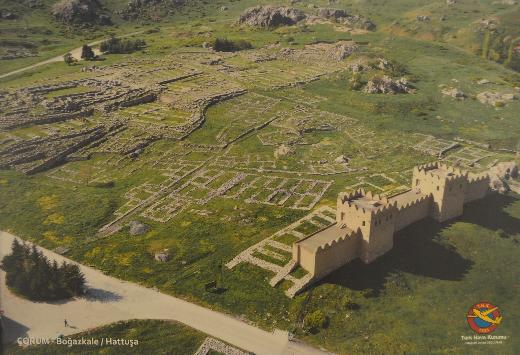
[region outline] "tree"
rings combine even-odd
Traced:
[[[6,285],[15,292],[32,300],[55,300],[69,298],[74,296],[84,294],[85,278],[78,266],[73,264],[64,263],[59,267],[56,261],[51,262],[39,251],[35,245],[30,247],[15,240],[12,245],[12,252],[4,257],[0,266],[6,273]]]
[[[95,57],[94,51],[93,51],[91,47],[86,44],[85,43],[82,47],[81,58],[89,61],[94,59]]]
[[[135,51],[143,48],[146,46],[146,42],[142,39],[130,40],[123,40],[112,36],[109,40],[103,41],[100,45],[100,51],[105,53],[120,54],[127,53],[131,53]]]
[[[233,52],[253,48],[251,44],[251,43],[248,42],[244,40],[237,40],[235,41],[229,40],[225,38],[216,38],[213,44],[213,48],[215,51],[228,52]]]
[[[75,61],[71,53],[66,53],[63,57],[64,61],[67,65],[71,65]]]

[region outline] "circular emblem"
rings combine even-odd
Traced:
[[[487,334],[492,332],[498,327],[502,320],[502,316],[498,307],[488,302],[482,302],[475,304],[468,310],[467,317],[467,321],[472,330],[479,334]]]

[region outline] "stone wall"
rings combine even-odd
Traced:
[[[311,250],[297,242],[293,244],[293,258],[297,263],[314,277],[319,279],[356,258],[359,256],[360,243],[362,238],[361,232],[347,229],[343,230],[336,224],[326,228],[332,228],[337,229],[346,234],[320,247],[315,250]],[[311,238],[316,233],[304,239]]]
[[[395,221],[397,217],[397,209],[395,204],[390,204],[381,209],[371,213],[369,222],[370,226],[370,234],[364,235],[361,247],[361,254],[360,256],[363,262],[370,263],[380,256],[390,251],[393,247],[393,236],[395,228]]]
[[[472,175],[469,176],[468,181],[466,188],[464,202],[465,203],[477,200],[482,198],[488,193],[490,189],[489,184],[490,186],[490,179],[488,174],[478,176]]]
[[[397,213],[395,224],[395,231],[398,231],[408,226],[429,216],[432,208],[433,200],[432,195],[427,195],[416,200],[409,204],[402,206],[398,208]]]
[[[384,197],[360,190],[350,193],[339,193],[337,201],[336,224],[318,232],[293,244],[293,260],[306,270],[316,280],[321,278],[358,257],[365,263],[370,263],[392,249],[394,233],[429,216],[441,222],[462,215],[464,203],[483,198],[489,191],[489,174],[476,175],[440,164],[429,164],[414,168],[413,175],[412,190],[390,198]],[[323,244],[316,248],[312,246],[299,244],[303,241],[324,232],[328,234],[331,241],[325,238]],[[319,236],[315,241],[319,243]],[[336,232],[338,238],[334,238]]]
[[[430,164],[423,166],[414,168],[413,174],[412,187],[420,189],[423,194],[431,194],[433,197],[433,204],[432,217],[441,222],[460,216],[463,212],[463,205],[465,197],[467,178],[468,174],[456,169],[438,164]],[[431,172],[432,170],[440,168],[450,173],[445,176],[440,176]]]

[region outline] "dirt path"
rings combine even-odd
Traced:
[[[5,288],[5,273],[0,271],[0,295],[1,307],[4,312],[4,322],[8,339],[12,341],[21,336],[44,338],[52,338],[61,334],[67,335],[121,320],[136,319],[165,319],[178,321],[198,330],[225,341],[238,347],[259,354],[273,355],[280,354],[325,354],[319,350],[297,343],[288,341],[287,333],[282,331],[268,332],[250,325],[232,317],[144,287],[107,276],[95,269],[78,264],[85,275],[90,289],[91,296],[62,303],[36,303],[15,296]],[[6,232],[0,232],[0,258],[9,253],[12,242],[16,237]],[[46,249],[39,248],[50,260],[73,262],[68,259]],[[64,318],[68,321],[70,327],[64,327]]]
[[[25,67],[6,73],[0,75],[0,79],[16,74],[30,70],[44,65],[63,61],[63,56],[67,53],[71,53],[75,59],[80,60],[82,47],[78,47],[60,55]],[[131,36],[138,34],[143,33],[143,31],[139,31],[117,36],[119,38],[123,38]],[[90,46],[94,46],[99,44],[107,38],[104,38],[87,44]],[[96,54],[100,54],[99,51],[95,51]]]

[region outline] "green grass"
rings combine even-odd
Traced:
[[[274,240],[285,244],[288,245],[292,246],[293,243],[298,240],[298,238],[292,235],[288,234],[283,234],[279,236],[274,238]]]
[[[333,182],[318,204],[334,207],[338,193],[363,180],[387,189],[394,187],[388,180],[372,174],[384,173],[407,186],[412,166],[437,159],[411,148],[418,140],[414,133],[430,134],[445,139],[460,137],[491,144],[492,148],[518,149],[520,142],[519,100],[500,108],[482,105],[474,98],[481,91],[511,90],[518,85],[518,76],[503,67],[472,54],[481,44],[465,28],[488,13],[499,17],[506,28],[513,28],[515,10],[486,1],[476,3],[460,2],[454,7],[424,0],[350,2],[338,1],[334,6],[372,18],[380,30],[373,33],[348,34],[325,24],[304,28],[296,26],[274,31],[241,28],[231,25],[245,7],[276,2],[246,0],[227,3],[229,11],[216,11],[222,4],[214,2],[172,15],[158,23],[133,23],[116,20],[116,27],[96,28],[85,35],[52,24],[46,16],[47,7],[31,15],[31,26],[52,30],[52,34],[32,33],[23,40],[37,42],[41,57],[2,62],[1,73],[60,54],[87,41],[116,33],[146,31],[132,38],[142,38],[149,44],[144,51],[122,55],[107,55],[101,62],[80,62],[72,67],[59,62],[0,80],[1,90],[94,77],[95,73],[81,72],[82,67],[110,65],[135,59],[163,59],[178,49],[190,51],[217,36],[247,40],[257,48],[280,41],[281,45],[300,49],[307,43],[351,38],[370,43],[351,59],[385,57],[403,65],[418,92],[408,95],[371,95],[349,89],[349,69],[300,87],[266,91],[255,80],[243,81],[250,93],[209,107],[204,125],[182,142],[162,140],[150,145],[140,157],[115,166],[107,163],[114,155],[96,154],[88,161],[67,163],[63,167],[73,172],[53,170],[60,177],[73,178],[71,182],[49,178],[46,173],[27,177],[15,172],[0,171],[0,227],[51,249],[64,245],[70,248],[69,257],[120,278],[136,282],[233,315],[243,315],[265,328],[296,328],[304,315],[321,308],[331,320],[329,327],[313,336],[296,331],[309,342],[338,353],[465,352],[459,335],[469,333],[463,316],[471,304],[484,297],[504,308],[503,334],[512,334],[518,305],[512,292],[518,267],[519,201],[514,197],[504,197],[470,206],[462,220],[441,227],[428,221],[399,233],[396,249],[369,267],[355,263],[337,272],[320,284],[291,301],[282,293],[287,282],[274,289],[267,283],[273,274],[245,263],[224,272],[224,293],[205,292],[204,285],[218,277],[218,265],[305,216],[308,212],[217,197],[204,206],[188,201],[185,209],[166,223],[153,222],[136,213],[127,220],[141,220],[152,227],[146,235],[130,238],[127,227],[104,239],[95,239],[99,228],[114,218],[113,213],[126,203],[125,192],[144,183],[161,184],[167,179],[153,164],[161,154],[175,163],[186,162],[195,166],[204,161],[250,159],[239,171],[263,175],[252,168],[276,169],[275,177],[320,179]],[[183,144],[222,144],[216,137],[227,127],[226,137],[235,137],[273,116],[293,108],[296,102],[284,99],[257,117],[245,99],[258,94],[277,99],[287,95],[300,98],[322,96],[312,108],[351,117],[356,121],[334,131],[303,133],[305,144],[294,146],[294,154],[275,158],[275,146],[263,145],[257,135],[279,131],[275,124],[287,124],[293,129],[301,128],[298,119],[289,124],[281,118],[261,131],[247,135],[223,151],[188,150]],[[338,155],[346,155],[354,172],[321,176],[309,174],[322,158],[331,163]],[[285,68],[282,62],[253,63],[238,56],[224,61],[245,70],[267,68],[274,71]],[[439,85],[458,87],[470,96],[464,102],[441,96]],[[22,137],[45,134],[43,125],[7,132]],[[174,125],[183,123],[185,112],[171,109],[163,123]],[[20,23],[2,23],[2,39],[19,38],[15,30]],[[515,159],[514,155],[495,151],[481,164]],[[173,258],[164,264],[154,261],[153,253],[168,247]],[[86,183],[95,178],[115,182],[112,188]],[[507,352],[519,343],[512,337],[496,352]],[[274,240],[290,245],[298,239],[285,233]],[[154,107],[155,102],[118,112],[127,118],[130,111]],[[417,23],[415,17],[426,13],[432,17],[431,23]],[[239,169],[213,166],[227,177]],[[505,229],[510,239],[497,238],[494,233],[497,228]],[[318,228],[307,222],[300,231],[307,235]],[[482,77],[495,82],[487,87],[474,84]],[[207,192],[200,189],[190,195],[194,198],[205,198]],[[137,112],[136,118],[154,123],[155,119]],[[131,139],[136,130],[129,129],[118,136]],[[50,96],[76,93],[74,89],[57,91]],[[368,81],[378,70],[362,74],[362,81]],[[227,77],[207,67],[208,76]],[[119,1],[108,6],[120,9],[127,2]],[[312,2],[318,6],[330,6],[326,0]],[[291,73],[283,73],[271,79],[286,79]],[[47,35],[53,44],[39,45]],[[294,5],[312,12],[305,2]],[[147,29],[159,27],[159,32],[146,33]],[[101,122],[108,117],[98,115],[94,121]],[[441,14],[447,14],[447,21],[438,21]],[[288,37],[293,37],[296,45],[288,45]],[[294,70],[299,73],[303,66],[294,64]],[[303,276],[300,268],[291,275]],[[389,26],[396,18],[401,25]],[[190,178],[181,179],[175,189]],[[367,183],[359,187],[374,190]],[[210,184],[215,188],[223,179]],[[493,214],[482,217],[489,209]]]

